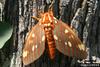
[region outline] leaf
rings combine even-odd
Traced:
[[[0,26],[0,50],[4,45],[10,38],[12,34],[13,29],[11,25],[7,23],[2,23],[1,21]]]

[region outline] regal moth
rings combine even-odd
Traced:
[[[54,59],[55,57],[55,49],[56,49],[63,54],[67,56],[79,58],[77,59],[85,59],[87,56],[86,48],[84,44],[82,43],[78,37],[68,25],[61,21],[56,19],[53,15],[54,14],[50,11],[47,12],[41,15],[41,18],[40,18],[38,23],[34,26],[32,28],[29,32],[29,33],[25,41],[25,45],[23,51],[23,64],[26,65],[27,65],[37,60],[43,53],[45,49],[47,49],[45,46],[46,45],[48,46],[48,51],[49,49],[48,53],[50,57],[50,59]]]

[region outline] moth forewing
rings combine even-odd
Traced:
[[[73,57],[80,58],[81,59],[85,59],[87,57],[87,53],[85,47],[84,48],[81,46],[80,47],[81,48],[78,47],[79,45],[82,45],[82,43],[75,33],[73,32],[69,26],[61,21],[57,21],[59,22],[55,25],[54,34],[55,35],[58,37],[58,40],[55,40],[56,46],[57,49],[62,53],[68,56]],[[80,50],[80,48],[82,49],[83,49],[85,50]]]
[[[44,36],[44,31],[43,33],[42,25],[39,25],[39,23],[37,24],[33,27],[32,28],[28,35],[26,40],[25,41],[25,45],[23,51],[23,61],[24,65],[27,65],[33,62],[39,58],[43,53],[45,48],[45,41],[46,40],[42,41],[42,37]]]

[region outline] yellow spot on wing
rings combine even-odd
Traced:
[[[53,19],[54,17],[54,22],[57,23],[58,23],[56,18],[54,16]]]
[[[33,39],[35,36],[34,32],[32,35]]]
[[[24,58],[27,57],[28,51],[23,51],[23,56]]]
[[[68,33],[69,32],[66,28],[65,31],[65,33]]]
[[[65,42],[65,45],[67,45],[67,42]]]
[[[42,41],[45,41],[45,36],[43,34]]]
[[[56,21],[55,19],[55,23],[59,23]]]
[[[33,45],[32,48],[33,53],[34,51],[38,46],[37,45]]]
[[[54,36],[54,39],[57,40],[58,40],[58,38],[55,34]]]
[[[34,45],[33,44],[32,49],[33,53],[35,49]]]
[[[85,50],[85,46],[86,45],[80,44],[78,45],[79,49],[84,51]]]
[[[70,41],[68,41],[69,48],[70,47],[72,47],[72,45]]]
[[[35,49],[36,48],[39,46],[35,45]]]

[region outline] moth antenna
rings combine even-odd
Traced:
[[[52,11],[52,8],[55,1],[53,0],[52,1],[50,7],[49,5],[49,10]]]
[[[38,18],[34,16],[30,17],[38,21],[39,21],[40,18]]]

